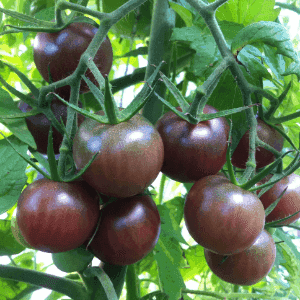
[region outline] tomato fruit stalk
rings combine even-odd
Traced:
[[[75,136],[73,146],[73,156],[77,169],[82,169],[96,153],[98,153],[94,161],[82,175],[83,179],[98,191],[98,192],[108,196],[120,198],[130,197],[139,194],[149,186],[155,179],[159,173],[163,162],[164,152],[162,141],[160,135],[150,122],[140,115],[136,115],[128,121],[115,125],[103,124],[91,119],[86,119],[79,128]]]
[[[101,210],[101,214],[99,227],[90,245],[92,252],[102,261],[117,265],[127,265],[135,263],[145,257],[154,247],[158,240],[160,232],[160,218],[158,210],[154,202],[150,196],[146,195],[138,195],[124,199],[119,199],[109,205]]]
[[[194,182],[206,176],[218,173],[225,163],[226,159],[227,143],[229,131],[229,127],[225,118],[218,118],[201,122],[195,125],[188,122],[182,119],[173,112],[168,112],[158,120],[156,127],[162,138],[164,146],[165,155],[162,172],[172,179],[181,182]],[[206,105],[203,112],[207,114],[219,112],[211,106]]]
[[[234,185],[226,177],[215,175],[213,176],[208,176],[196,182],[188,193],[184,209],[184,217],[187,228],[190,234],[197,243],[213,252],[223,255],[229,255],[240,252],[250,247],[263,229],[265,222],[265,214],[263,206],[261,202],[257,196]]]
[[[224,256],[214,253],[206,249],[204,251],[207,263],[213,273],[223,280],[230,283],[238,285],[254,285],[266,276],[271,270],[276,258],[276,248],[275,243],[271,235],[264,229],[257,238],[252,246],[246,250],[237,254],[228,256],[224,262]]]
[[[24,189],[19,198],[17,206],[17,213],[16,217],[19,228],[22,235],[28,244],[32,247],[39,250],[52,253],[68,251],[76,248],[82,245],[87,239],[91,237],[96,227],[99,217],[99,200],[97,194],[88,184],[83,181],[69,182],[71,183],[61,182],[57,182],[46,179],[41,179],[34,182]]]
[[[257,135],[260,140],[271,146],[276,150],[280,152],[283,148],[284,140],[283,136],[276,130],[267,124],[259,118],[257,118]],[[242,169],[246,169],[246,164],[248,160],[249,154],[249,129],[241,139],[232,156],[231,161],[234,166]],[[256,168],[260,168],[264,167],[273,162],[275,158],[274,154],[267,150],[261,147],[257,147],[255,155],[256,161]],[[280,124],[279,129],[284,129]]]

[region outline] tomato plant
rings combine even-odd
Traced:
[[[51,123],[48,119],[44,114],[37,114],[37,115],[26,117],[26,124],[36,143],[38,152],[45,154],[47,153],[48,139]],[[60,122],[61,118],[63,121],[66,125],[67,117],[67,106],[58,100],[53,100],[51,103],[51,108],[57,120]],[[57,131],[57,129],[53,127],[53,143],[54,153],[57,154],[59,153],[59,148],[63,139],[63,137],[61,133]],[[22,112],[28,112],[32,110],[31,106],[21,100],[18,105]],[[78,114],[78,126],[82,123],[84,119],[83,115]]]
[[[52,79],[55,82],[65,78],[73,73],[77,67],[80,57],[87,48],[98,29],[92,25],[87,23],[73,23],[61,31],[56,33],[50,33],[42,32],[37,34],[34,43],[34,61],[38,70],[46,81],[49,82],[49,68]],[[107,36],[96,54],[93,60],[103,76],[107,76],[109,73],[112,66],[113,53],[110,41]],[[65,86],[56,90],[61,95],[66,99],[69,99],[70,91],[70,86]],[[94,84],[98,83],[89,69],[85,74]],[[89,91],[89,89],[86,83],[82,81],[80,88],[82,93]]]
[[[187,228],[194,240],[202,246],[212,251],[221,255],[228,255],[240,252],[250,247],[263,229],[265,222],[265,215],[263,206],[257,196],[234,185],[225,177],[216,175],[205,177],[195,183],[188,194],[184,208],[184,217]]]
[[[279,202],[269,215],[266,218],[266,222],[270,222],[282,219],[291,215],[295,213],[300,210],[300,176],[295,174],[290,175],[285,177],[278,182],[270,189],[261,196],[260,199],[265,209],[267,209],[272,203],[278,199],[283,191],[287,188],[285,192]],[[280,224],[289,224],[294,222],[300,218],[300,212],[294,216],[284,221],[280,222]]]
[[[278,131],[267,124],[259,118],[257,118],[257,135],[259,139],[271,146],[277,151],[281,151],[283,147],[284,139],[282,135]],[[232,156],[232,164],[238,168],[245,169],[249,154],[249,129],[241,139]],[[256,163],[256,167],[261,168],[273,162],[275,158],[274,154],[267,150],[261,147],[257,147],[255,155]],[[279,126],[282,130],[282,126]]]
[[[161,136],[163,141],[165,154],[162,172],[174,180],[181,182],[193,182],[203,177],[216,174],[222,168],[226,161],[227,142],[229,131],[229,127],[225,118],[218,118],[206,121],[200,122],[194,125],[182,119],[173,112],[168,112],[158,120],[156,127]],[[203,112],[206,113],[215,113],[218,111],[211,106],[206,105]]]
[[[277,178],[291,174],[300,175],[299,137],[300,97],[300,64],[297,46],[299,35],[291,41],[288,30],[296,27],[282,11],[296,10],[294,1],[252,1],[249,15],[249,1],[209,0],[143,0],[89,1],[19,0],[17,5],[12,1],[1,1],[0,68],[0,190],[1,232],[0,263],[1,298],[29,299],[34,290],[45,288],[54,291],[47,297],[53,299],[96,300],[195,299],[209,297],[213,299],[282,299],[294,300],[299,298],[299,246],[295,240],[300,220],[291,225],[264,225],[267,221],[263,203],[253,191],[262,188],[254,185],[274,173]],[[38,131],[39,123],[30,124],[31,116],[26,120],[15,103],[20,99],[44,113],[34,118],[47,116],[62,135],[53,144],[58,157],[54,157],[51,150],[46,157],[49,126],[43,134]],[[53,120],[49,97],[53,92],[65,99],[63,107]],[[294,182],[281,187],[288,187],[288,201],[283,197],[278,206],[291,201],[297,210],[296,190],[289,194]],[[246,164],[249,149],[257,150],[257,164]],[[241,157],[245,165],[239,168],[232,167],[229,145],[234,149],[233,164]],[[73,120],[76,111],[86,118],[78,128]],[[237,146],[247,129],[251,132],[251,138]],[[282,137],[261,122],[279,127]],[[96,85],[88,90],[84,75]],[[272,266],[275,256],[275,240],[277,255],[272,272],[264,278]],[[54,253],[42,257],[35,249]],[[260,167],[274,161],[275,156],[277,166]],[[256,115],[258,111],[260,117],[256,132]],[[60,106],[53,97],[52,106]],[[284,207],[284,216],[296,211],[287,211]],[[39,151],[31,151],[37,143]],[[66,126],[58,124],[62,118]],[[80,101],[84,109],[77,108]],[[242,286],[256,284],[251,288]]]
[[[129,197],[137,194],[143,191],[154,181],[161,169],[164,154],[162,141],[160,135],[156,130],[145,118],[140,115],[136,115],[128,121],[113,125],[102,124],[90,119],[86,119],[79,128],[74,138],[73,151],[74,160],[78,169],[81,170],[98,151],[98,154],[93,162],[82,176],[86,182],[93,186],[96,190],[105,195],[115,197]]]
[[[214,253],[206,249],[204,251],[206,260],[208,265],[215,275],[227,282],[238,285],[254,285],[267,275],[271,270],[271,269],[274,264],[276,256],[276,250],[275,243],[271,235],[264,229],[259,235],[251,247],[240,253],[228,256],[224,261],[224,256]]]
[[[80,246],[93,234],[99,217],[99,200],[97,195],[93,189],[86,183],[82,181],[69,183],[52,181],[47,179],[40,179],[29,185],[22,193],[18,201],[17,210],[17,222],[21,233],[25,239],[33,248],[47,252],[62,252],[74,249]]]
[[[150,196],[146,195],[138,195],[124,199],[120,199],[108,205],[101,210],[101,217],[99,227],[90,245],[92,252],[101,260],[116,265],[129,265],[137,262],[147,255],[154,247],[158,240],[160,232],[160,218],[158,210],[154,202]]]

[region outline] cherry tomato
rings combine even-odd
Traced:
[[[226,161],[227,142],[229,131],[229,127],[225,118],[218,118],[207,121],[204,121],[194,125],[182,119],[172,112],[168,112],[158,120],[156,127],[162,138],[164,146],[165,155],[162,172],[172,179],[181,182],[193,182],[198,180],[203,177],[216,174],[222,168]],[[219,112],[211,106],[206,105],[204,109],[204,113],[215,113]]]
[[[271,235],[264,229],[257,238],[252,246],[246,250],[237,254],[231,255],[224,261],[224,256],[212,252],[206,249],[204,251],[207,263],[213,273],[223,280],[230,283],[238,285],[254,285],[266,276],[271,270],[276,258],[276,248],[275,243]]]
[[[39,250],[52,253],[68,251],[76,248],[82,245],[87,239],[91,237],[95,229],[100,215],[99,206],[99,200],[97,194],[88,184],[83,181],[79,181],[67,183],[65,182],[57,182],[46,179],[41,179],[34,182],[24,189],[18,200],[16,218],[21,233],[28,244],[32,247]]]
[[[48,119],[44,114],[39,114],[25,118],[27,126],[33,137],[36,143],[38,152],[45,154],[47,153],[48,139],[49,132],[51,123]],[[53,100],[51,103],[51,108],[57,120],[60,122],[61,117],[65,125],[67,120],[67,106],[62,103],[61,101],[57,100]],[[53,126],[53,143],[54,153],[57,154],[59,153],[59,149],[63,139],[63,135]],[[19,109],[23,112],[29,112],[33,108],[23,101],[19,101]],[[85,119],[83,115],[78,114],[78,127],[82,123],[84,119]]]
[[[263,205],[257,196],[248,191],[246,191],[233,184],[226,178],[222,176],[215,175],[213,176],[208,176],[196,182],[188,193],[184,209],[184,217],[187,228],[190,234],[198,244],[216,253],[223,255],[229,255],[240,252],[250,247],[264,228],[265,220],[265,215]]]
[[[295,174],[291,174],[278,182],[270,189],[260,197],[260,199],[265,209],[267,209],[272,203],[277,200],[286,187],[287,189],[284,194],[276,206],[270,214],[266,218],[266,222],[270,222],[278,220],[284,218],[293,214],[300,210],[300,176]],[[294,222],[300,218],[300,213],[287,220],[279,223],[287,225]]]
[[[80,171],[97,152],[98,154],[91,165],[82,176],[84,180],[96,189],[100,193],[105,195],[119,198],[132,196],[138,194],[148,187],[155,179],[160,172],[163,161],[164,154],[162,141],[159,134],[149,121],[140,115],[136,115],[128,121],[120,123],[116,125],[101,124],[91,119],[86,119],[79,128],[75,136],[73,146],[73,156],[76,166]]]
[[[257,134],[259,138],[264,142],[271,146],[278,151],[281,151],[283,147],[284,139],[282,135],[277,131],[273,128],[264,122],[259,118],[257,118]],[[231,159],[233,165],[239,168],[244,169],[246,168],[246,163],[248,159],[249,155],[249,129],[241,139],[233,154]],[[257,147],[255,155],[256,161],[256,168],[260,168],[264,167],[273,162],[275,158],[273,154],[267,150],[261,147]],[[283,129],[282,126],[279,126],[280,129]]]
[[[99,259],[114,265],[127,265],[135,263],[145,257],[154,247],[158,240],[160,232],[160,218],[158,210],[154,202],[150,196],[146,195],[137,195],[132,197],[124,199],[119,199],[101,210],[100,224],[97,232],[90,245],[92,251]]]
[[[98,29],[92,25],[87,23],[73,23],[61,31],[56,33],[52,33],[42,32],[37,34],[34,43],[34,61],[38,70],[46,81],[49,82],[48,66],[49,66],[51,75],[54,82],[58,81],[65,78],[73,73],[77,67],[81,56],[85,51],[92,40]],[[95,56],[94,61],[103,76],[108,75],[112,66],[113,55],[110,40],[106,37]],[[60,94],[65,100],[69,99],[70,91],[70,86],[66,86],[58,89],[58,94]],[[86,75],[94,84],[98,85],[97,81],[90,70],[88,68]],[[87,84],[82,79],[80,89],[82,93],[89,91]]]

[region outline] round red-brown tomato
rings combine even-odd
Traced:
[[[299,211],[300,211],[300,175],[292,174],[286,177],[285,177],[278,182],[270,189],[260,197],[260,199],[265,209],[266,209],[274,202],[279,198],[281,193],[282,193],[286,187],[288,189],[286,191],[276,206],[270,214],[266,218],[266,222],[270,222],[279,220],[289,216]],[[278,223],[287,225],[294,222],[300,218],[300,213],[299,213],[287,220]]]
[[[133,196],[139,194],[149,186],[155,179],[160,172],[163,161],[164,153],[163,144],[160,135],[150,122],[140,115],[136,115],[128,121],[115,125],[103,124],[91,119],[86,119],[79,128],[75,136],[73,146],[73,156],[77,169],[82,169],[91,159],[97,153],[98,153],[94,161],[82,176],[85,181],[95,188],[98,192],[111,197],[124,198]]]
[[[158,240],[160,232],[160,218],[158,210],[154,202],[150,196],[146,195],[136,195],[136,196],[124,199],[119,199],[101,210],[101,217],[98,230],[90,245],[92,252],[102,261],[115,265],[129,265],[137,262],[146,256],[154,247]]]
[[[37,151],[43,154],[47,154],[48,138],[51,123],[45,115],[41,113],[34,116],[26,117],[26,122],[27,126],[33,137],[36,143],[37,147]],[[60,122],[61,118],[63,121],[66,125],[67,117],[67,106],[58,100],[53,100],[51,103],[51,108],[57,120]],[[54,153],[57,154],[59,153],[59,148],[61,144],[63,139],[63,135],[53,126],[53,143]],[[31,106],[21,100],[18,105],[19,109],[23,112],[28,112],[32,110]],[[84,115],[78,114],[78,127],[82,123],[84,119]],[[79,103],[79,107],[81,106]]]
[[[68,251],[76,248],[82,245],[87,239],[91,237],[96,227],[100,215],[99,206],[99,200],[97,194],[93,188],[83,181],[69,182],[71,183],[61,182],[57,182],[46,179],[41,179],[34,182],[24,189],[19,198],[17,206],[17,221],[20,231],[26,242],[34,248],[43,251],[52,253]]]
[[[49,75],[48,66],[54,83],[55,82],[65,78],[73,73],[77,67],[81,56],[85,51],[92,40],[98,29],[92,25],[87,23],[73,23],[59,32],[53,33],[42,32],[37,34],[34,43],[34,61],[38,70],[46,81],[49,82]],[[103,76],[108,75],[111,69],[113,57],[112,47],[109,39],[106,37],[96,54],[93,60]],[[61,88],[57,89],[57,93],[65,99],[69,99],[70,91],[70,86],[66,86]],[[91,71],[88,69],[85,75],[96,85],[98,85],[96,80]],[[83,93],[89,91],[87,84],[82,79],[80,90]]]
[[[194,125],[182,119],[173,112],[168,112],[158,120],[156,127],[162,138],[164,146],[165,155],[162,172],[172,179],[181,182],[193,182],[198,180],[203,177],[216,174],[222,168],[226,161],[227,142],[229,131],[229,127],[225,118],[218,118],[207,121],[204,121]],[[211,106],[206,105],[203,112],[206,114],[219,112]]]
[[[227,257],[225,261],[223,261],[225,257],[221,255],[212,252],[206,249],[204,251],[206,260],[208,265],[214,274],[223,280],[230,283],[238,285],[254,285],[266,276],[271,270],[276,258],[276,248],[275,243],[271,235],[264,229],[251,247],[244,251]]]
[[[257,118],[257,134],[260,140],[273,147],[275,150],[280,151],[282,150],[284,142],[284,138],[280,133],[270,126],[264,122],[259,118]],[[245,169],[246,165],[249,155],[249,129],[241,139],[232,156],[231,160],[233,165],[238,168]],[[274,161],[275,157],[272,153],[265,149],[261,147],[257,147],[255,155],[256,161],[256,168],[261,168],[266,166]],[[283,128],[280,124],[279,128],[283,130]]]
[[[265,220],[265,214],[263,206],[258,197],[250,192],[244,190],[233,184],[226,178],[222,176],[214,175],[203,178],[196,182],[188,193],[184,209],[184,217],[187,228],[190,234],[198,244],[216,253],[223,255],[229,255],[240,252],[250,247],[264,228]]]

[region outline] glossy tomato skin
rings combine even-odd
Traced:
[[[48,139],[51,123],[45,115],[43,113],[25,118],[27,126],[33,137],[36,143],[37,147],[37,151],[43,154],[47,154]],[[51,103],[51,108],[57,120],[60,122],[61,118],[63,121],[66,125],[67,117],[67,106],[62,103],[61,101],[57,100],[53,100]],[[53,141],[54,153],[57,154],[59,153],[59,149],[63,139],[63,135],[54,127],[52,127],[53,131]],[[31,106],[21,100],[18,105],[19,109],[23,112],[28,112],[32,110]],[[83,115],[78,114],[78,127],[82,123],[84,119]]]
[[[186,225],[189,232],[196,242],[205,248],[221,255],[229,255],[240,252],[250,247],[263,229],[265,222],[265,215],[263,205],[257,196],[234,185],[226,177],[215,175],[213,176],[208,176],[196,182],[188,193],[184,209],[184,216]]]
[[[49,33],[43,32],[36,35],[34,46],[34,61],[38,70],[46,81],[49,82],[48,67],[49,65],[51,75],[54,82],[58,81],[65,78],[73,73],[77,67],[81,56],[87,48],[96,33],[98,29],[91,24],[83,23],[73,23],[61,31],[56,33]],[[93,60],[103,76],[108,75],[112,66],[113,55],[110,40],[106,37]],[[58,89],[58,94],[62,95],[64,99],[69,99],[68,95],[70,95],[70,86],[66,86]],[[98,85],[97,81],[89,69],[88,68],[86,75],[94,84]],[[89,91],[87,84],[82,79],[80,90],[83,93]]]
[[[34,182],[24,189],[19,198],[17,206],[17,222],[20,230],[27,243],[36,249],[43,251],[52,253],[68,251],[76,248],[82,245],[87,239],[91,237],[95,229],[100,215],[99,206],[99,200],[97,194],[88,184],[83,181],[78,181],[69,183],[63,182],[57,182],[46,179],[41,179]]]
[[[257,118],[257,134],[260,139],[264,142],[268,144],[278,151],[282,150],[284,142],[284,139],[282,135],[259,118]],[[232,156],[231,160],[233,165],[238,168],[245,169],[246,165],[249,155],[249,129],[244,135],[240,141]],[[255,155],[256,161],[256,168],[260,168],[264,167],[273,162],[275,158],[273,154],[267,150],[261,147],[257,147]],[[279,129],[284,129],[280,124]]]
[[[231,255],[222,263],[224,256],[212,252],[206,249],[204,251],[207,263],[213,273],[223,280],[230,283],[238,285],[254,285],[265,277],[271,270],[276,258],[276,248],[275,243],[271,235],[264,229],[251,247],[244,251],[237,254]]]
[[[150,122],[140,115],[136,115],[128,121],[120,123],[116,125],[102,124],[90,119],[86,119],[79,128],[75,136],[73,146],[73,156],[77,169],[82,169],[98,151],[98,154],[91,165],[82,176],[85,181],[95,188],[98,192],[111,197],[124,198],[139,194],[151,184],[160,172],[163,161],[164,151],[162,141],[160,135]]]
[[[154,247],[158,240],[160,232],[160,218],[158,210],[154,202],[150,196],[146,195],[137,195],[132,197],[124,199],[119,199],[101,210],[101,218],[98,230],[90,245],[92,252],[102,261],[116,265],[127,265],[135,263],[145,257]]]
[[[182,119],[172,112],[168,112],[158,120],[156,127],[162,138],[164,146],[165,155],[162,172],[172,179],[181,182],[194,182],[206,176],[216,174],[222,168],[226,161],[227,142],[229,131],[229,127],[225,118],[219,118],[201,122],[195,125],[189,123]],[[219,112],[211,106],[206,105],[203,112],[207,114]]]
[[[295,174],[291,174],[278,182],[270,189],[260,197],[260,199],[265,209],[266,209],[274,202],[279,198],[281,193],[287,188],[286,192],[282,197],[277,205],[274,209],[266,218],[266,222],[270,222],[278,220],[284,218],[293,214],[300,210],[300,176]],[[285,221],[278,223],[287,225],[294,222],[300,218],[300,212],[291,218]]]

